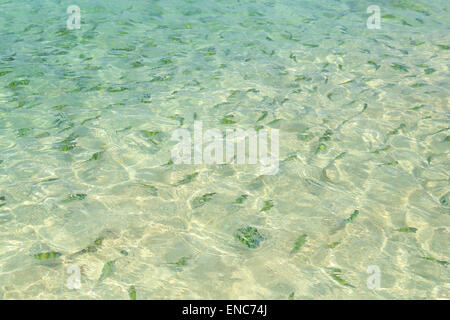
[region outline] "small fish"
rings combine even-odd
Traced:
[[[412,110],[416,111],[426,106],[423,104],[420,105],[418,105],[414,107],[410,108],[410,110]]]
[[[400,232],[411,233],[416,233],[417,229],[413,227],[401,227],[403,228],[399,228],[394,231]]]
[[[153,190],[157,190],[157,188],[151,185],[147,184],[145,184],[141,183],[140,185],[146,188]]]
[[[16,86],[23,85],[27,85],[31,82],[28,80],[19,80],[17,81],[13,81],[8,84],[8,87],[11,88],[18,87]]]
[[[281,120],[282,119],[275,119],[273,120],[266,124],[269,126],[278,124]]]
[[[262,116],[259,117],[256,122],[262,121],[263,120],[267,117],[268,113],[267,111],[263,111],[263,112]]]
[[[77,135],[73,134],[71,134],[65,139],[57,144],[58,148],[62,151],[69,151],[75,148],[77,144],[76,145],[76,140],[78,137]]]
[[[19,137],[26,136],[28,132],[32,130],[32,128],[23,128],[19,129],[17,134]]]
[[[122,129],[118,130],[116,130],[116,133],[119,133],[130,130],[132,127],[133,126],[129,126]]]
[[[92,252],[96,252],[99,246],[101,246],[102,242],[103,242],[103,238],[97,238],[94,242],[94,244],[82,249],[83,250],[78,251],[72,255],[72,257],[83,254]]]
[[[185,266],[187,263],[189,259],[188,257],[183,257],[178,260],[178,261],[170,263],[166,263],[169,265],[173,265],[179,267]]]
[[[64,201],[63,199],[63,202],[67,202],[79,200],[84,200],[87,196],[87,194],[71,194],[73,195],[69,195]]]
[[[231,115],[227,115],[223,117],[220,122],[222,124],[233,124],[237,122],[231,119],[235,116]]]
[[[354,210],[354,211],[349,218],[348,218],[343,221],[347,222],[350,222],[354,220],[359,214],[359,210]]]
[[[152,195],[156,195],[158,191],[158,189],[152,185],[146,184],[141,183],[140,185],[143,187],[144,187],[150,191]]]
[[[385,147],[378,149],[374,151],[373,152],[373,153],[378,154],[382,151],[386,151],[390,149],[390,147],[391,146],[387,145]]]
[[[349,283],[345,280],[341,278],[339,274],[333,273],[332,272],[331,276],[333,279],[334,280],[340,284],[346,286],[354,288],[354,286]]]
[[[388,166],[395,165],[399,164],[399,162],[395,160],[394,161],[388,162],[381,164],[382,165]]]
[[[95,120],[101,117],[100,116],[99,114],[98,116],[89,118],[82,121],[81,124],[82,125],[83,125],[88,122],[92,120]]]
[[[198,175],[199,174],[198,172],[194,172],[194,173],[188,175],[177,183],[174,185],[177,186],[189,183],[193,181]]]
[[[331,130],[327,129],[323,135],[319,139],[319,141],[329,141],[331,139],[331,135],[333,134]]]
[[[161,166],[164,167],[168,167],[172,165],[173,165],[173,160],[171,159],[166,163]]]
[[[62,256],[62,254],[58,252],[45,252],[43,253],[39,253],[34,255],[35,259],[40,260],[44,260],[55,259],[61,256]]]
[[[100,159],[103,153],[104,152],[98,152],[94,153],[90,159],[87,161],[95,161]]]
[[[323,151],[326,147],[326,145],[322,143],[321,143],[317,148],[315,152],[316,154],[320,152],[321,151]]]
[[[144,136],[149,137],[153,137],[158,135],[161,133],[158,131],[154,131],[142,130],[140,131]]]
[[[268,211],[273,207],[274,207],[273,202],[272,200],[266,200],[268,201],[264,201],[263,208],[262,207],[261,212]]]
[[[173,119],[179,121],[180,126],[183,126],[184,122],[184,118],[179,116],[177,113],[176,115],[168,117],[171,119]]]
[[[256,248],[259,246],[260,242],[264,240],[264,237],[260,234],[256,228],[252,227],[248,226],[250,227],[241,228],[237,230],[236,237],[238,240],[249,248]]]
[[[442,265],[446,266],[450,264],[446,261],[439,260],[435,258],[431,257],[422,257],[422,259],[433,262],[435,262]]]
[[[336,247],[341,243],[339,242],[335,242],[328,244],[326,247],[326,248],[331,249]]]
[[[379,65],[373,61],[368,61],[367,63],[374,66],[376,71],[377,70],[380,68],[380,65]]]
[[[285,162],[295,160],[297,159],[297,154],[293,154],[291,155],[290,155],[286,158],[282,161]]]
[[[115,260],[113,260],[106,263],[105,264],[102,270],[101,274],[99,278],[99,281],[101,281],[111,274],[115,265]]]
[[[307,235],[305,233],[297,238],[295,242],[294,247],[291,251],[290,253],[293,254],[299,251],[300,249],[306,242]]]
[[[341,278],[341,270],[337,268],[332,268],[331,271],[331,275],[332,279],[339,283],[339,284],[350,287],[355,288],[354,286],[349,283],[345,280]]]
[[[291,292],[288,297],[288,300],[294,300],[294,298],[295,292]]]
[[[161,132],[157,131],[155,131],[141,130],[140,132],[151,142],[156,145],[158,145],[158,142],[154,140],[161,137],[160,136]]]
[[[192,204],[194,208],[197,208],[202,206],[211,200],[214,195],[216,195],[216,193],[208,193],[198,197],[194,198]]]
[[[334,160],[338,160],[343,158],[346,154],[346,152],[343,152],[341,153],[337,156],[336,156]]]
[[[449,206],[450,206],[449,202],[447,200],[445,195],[443,196],[439,199],[439,202],[443,205],[448,207]]]
[[[249,196],[245,194],[240,196],[235,200],[235,202],[233,203],[238,204],[242,204],[248,197]]]
[[[93,245],[92,245],[90,246],[89,246],[83,249],[78,252],[80,254],[82,254],[90,252],[96,252],[97,250],[97,246]]]
[[[387,136],[395,135],[398,134],[399,130],[406,128],[406,126],[403,122],[401,125],[400,123],[400,126],[391,131],[387,133]]]
[[[408,72],[408,67],[405,66],[400,64],[394,63],[390,66],[393,68],[397,70],[402,70],[400,71]]]
[[[39,139],[50,136],[51,135],[47,132],[46,132],[39,134],[34,137],[37,139]]]
[[[136,296],[137,294],[135,286],[130,286],[129,290],[128,288],[128,293],[130,300],[136,300]]]

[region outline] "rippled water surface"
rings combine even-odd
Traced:
[[[447,0],[338,1],[328,0],[295,1],[217,0],[117,1],[48,1],[0,0],[0,299],[128,299],[134,286],[138,299],[388,299],[444,299],[449,297],[450,190],[449,75],[449,4]],[[279,129],[279,173],[261,176],[257,165],[176,165],[171,162],[172,132],[179,128],[192,129],[196,118],[206,128]],[[257,229],[259,241],[250,249],[236,237],[238,230],[248,226]],[[366,25],[368,5],[377,4],[381,10],[381,29],[369,30]],[[78,5],[81,10],[81,29],[67,30],[68,5]],[[71,281],[79,269],[81,282],[79,289]],[[372,289],[373,280],[379,270],[380,288]]]

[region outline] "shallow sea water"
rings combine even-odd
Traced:
[[[293,294],[294,299],[448,299],[450,295],[449,274],[450,219],[449,139],[449,4],[447,0],[349,1],[252,1],[248,0],[88,1],[0,1],[0,299],[129,299],[128,288],[135,286],[138,299],[286,299]],[[180,127],[192,130],[195,117],[206,128],[271,128],[280,130],[280,170],[276,175],[260,176],[258,165],[171,165],[172,132]],[[235,239],[237,229],[253,225],[264,238],[257,248],[249,248]],[[373,3],[381,6],[381,30],[366,29],[367,7]],[[66,30],[67,6],[74,4],[81,8],[81,29]],[[380,289],[367,287],[368,270],[380,270]],[[80,268],[81,288],[70,288],[71,268]],[[37,253],[58,252],[62,256],[44,260],[36,259]],[[200,206],[195,197],[216,192],[211,200]],[[196,171],[199,175],[189,183],[177,185],[180,180]],[[232,114],[235,124],[222,124],[220,119]],[[306,239],[297,252],[292,252],[298,237]],[[100,277],[105,264],[115,260],[113,268]],[[240,204],[234,201],[244,193],[248,198]],[[74,254],[89,246],[95,247],[83,253]],[[356,209],[360,214],[349,218]]]

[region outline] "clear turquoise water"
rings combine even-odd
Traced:
[[[294,299],[449,299],[450,186],[449,181],[449,4],[446,0],[394,1],[224,1],[0,1],[0,198],[0,250],[0,299],[129,299],[128,288],[135,286],[138,299],[286,299],[293,293]],[[194,116],[207,128],[276,128],[280,130],[280,172],[274,176],[260,176],[257,165],[167,165],[173,145],[169,137],[176,128],[193,128]],[[247,226],[255,226],[264,238],[257,248],[248,248],[235,238],[237,229]],[[367,6],[379,4],[382,18],[380,30],[366,29]],[[81,29],[66,30],[67,6],[74,4],[81,8]],[[367,288],[368,266],[377,266],[381,272],[380,289]],[[71,265],[81,269],[81,288],[71,290],[67,285]],[[199,207],[195,198],[207,193],[216,193],[212,200]],[[62,256],[44,260],[36,259],[37,253],[58,252]],[[200,173],[191,183],[174,185],[192,172]],[[298,237],[307,235],[298,252],[292,252]],[[236,124],[221,124],[220,120],[231,113]],[[101,278],[105,263],[115,261],[114,267]],[[160,132],[151,141],[144,130]],[[248,198],[240,204],[233,203],[242,193]],[[265,201],[272,201],[273,207],[264,211]],[[69,199],[72,194],[87,194],[79,199]],[[89,246],[94,248],[84,253],[74,254]],[[87,161],[99,151],[99,160]],[[360,213],[353,219],[348,219],[356,209]],[[93,245],[97,238],[103,238],[101,245]]]

